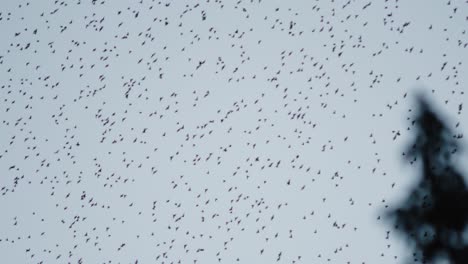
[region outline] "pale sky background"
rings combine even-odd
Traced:
[[[466,108],[468,72],[468,7],[466,1],[206,1],[22,1],[2,0],[0,7],[0,101],[0,225],[0,255],[3,263],[110,263],[213,263],[403,263],[410,249],[380,216],[399,201],[417,177],[417,165],[406,165],[401,155],[414,135],[409,129],[415,110],[415,90],[423,91],[442,113],[455,133],[468,132]],[[466,151],[458,159],[460,168],[465,171]]]

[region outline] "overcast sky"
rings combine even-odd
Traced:
[[[412,251],[381,216],[401,199],[418,177],[418,165],[406,165],[401,155],[414,136],[411,122],[416,110],[414,91],[423,91],[456,134],[468,131],[466,108],[468,72],[468,7],[465,1],[206,1],[196,3],[192,1],[15,1],[3,0],[0,9],[0,135],[0,257],[4,263],[104,263],[204,263],[402,263]]]

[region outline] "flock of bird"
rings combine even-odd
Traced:
[[[449,123],[461,138],[468,125],[465,109],[468,69],[468,6],[466,1],[368,1],[283,1],[247,0],[166,1],[152,0],[124,1],[86,0],[22,1],[3,2],[0,11],[0,82],[0,256],[4,263],[401,263],[409,253],[382,216],[411,184],[416,163],[403,167],[401,153],[413,135],[413,89],[422,88],[448,116]]]

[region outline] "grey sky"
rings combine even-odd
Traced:
[[[281,251],[280,263],[401,263],[410,252],[393,231],[386,237],[390,227],[378,218],[385,206],[395,204],[414,180],[417,167],[404,165],[401,154],[413,135],[407,129],[411,124],[414,90],[423,90],[447,118],[451,128],[460,133],[468,130],[466,104],[460,112],[459,105],[467,101],[467,24],[468,8],[465,1],[313,1],[207,1],[203,2],[111,1],[4,1],[0,10],[0,69],[1,75],[0,176],[0,254],[3,263],[77,263],[80,258],[86,263],[163,263],[238,263],[275,263]],[[402,135],[393,140],[398,130]]]

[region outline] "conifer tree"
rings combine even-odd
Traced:
[[[405,155],[412,165],[420,160],[421,170],[421,177],[419,182],[398,208],[390,213],[397,229],[415,246],[414,260],[420,260],[424,263],[434,263],[443,259],[456,264],[468,264],[468,191],[465,179],[453,165],[452,157],[456,154],[459,147],[456,141],[461,136],[454,136],[441,119],[437,116],[424,99],[419,97],[419,116],[412,122],[416,129],[416,139]]]

